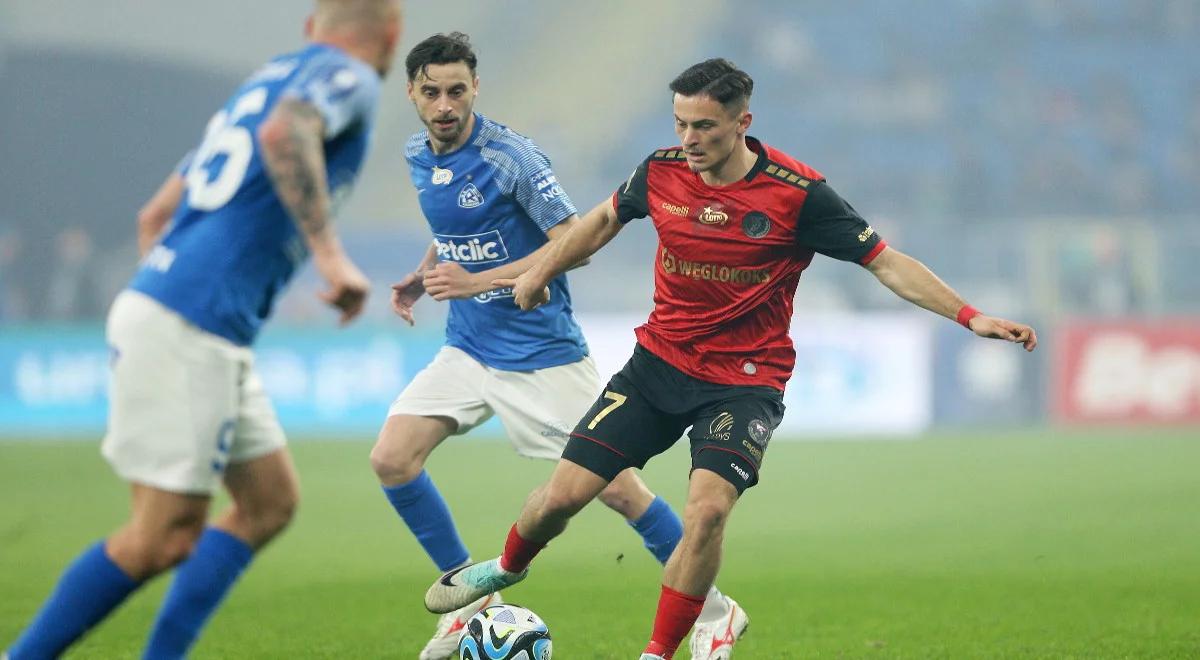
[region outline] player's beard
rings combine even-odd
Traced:
[[[465,118],[456,118],[453,123],[445,126],[435,123],[439,119],[446,119],[444,118],[438,118],[430,121],[427,127],[438,141],[447,143],[451,143],[457,141],[465,129],[466,122]]]

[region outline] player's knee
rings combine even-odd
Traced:
[[[295,516],[299,501],[298,489],[292,488],[282,488],[276,492],[272,493],[271,497],[255,504],[253,508],[251,525],[255,532],[256,541],[263,543],[277,535],[287,527]]]
[[[274,499],[260,514],[259,526],[264,536],[273,537],[287,527],[294,518],[299,502],[298,494],[290,493]]]
[[[201,533],[201,529],[189,527],[172,531],[167,542],[153,552],[153,566],[156,572],[161,572],[169,569],[177,565],[189,557],[193,551]]]
[[[628,518],[632,518],[637,514],[645,511],[654,497],[640,482],[631,483],[624,483],[620,481],[613,481],[597,497],[608,507]]]
[[[605,487],[598,497],[608,507],[620,513],[627,518],[632,518],[644,512],[654,500],[654,494],[649,490],[632,469],[623,472]]]
[[[181,525],[155,530],[132,526],[122,529],[111,538],[108,545],[110,553],[120,566],[132,572],[135,579],[145,579],[166,571],[179,564],[191,554],[202,531],[202,525]]]
[[[689,533],[702,537],[710,537],[721,534],[728,518],[729,511],[727,506],[719,500],[702,498],[687,502],[684,514],[685,535]]]
[[[424,458],[420,453],[406,448],[403,444],[381,437],[372,449],[370,456],[370,462],[373,470],[383,484],[388,485],[396,485],[406,483],[418,477],[424,468]]]
[[[540,512],[544,519],[563,519],[570,518],[581,510],[591,500],[565,489],[551,489],[547,488],[542,496]]]
[[[611,509],[620,513],[625,514],[628,510],[632,508],[632,498],[615,483],[611,483],[598,496],[602,503]]]

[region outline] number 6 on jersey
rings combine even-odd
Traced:
[[[264,110],[268,95],[266,88],[257,87],[244,94],[235,104],[232,113],[221,110],[210,121],[203,141],[196,153],[186,175],[189,192],[189,204],[194,208],[205,211],[213,211],[227,204],[241,186],[253,154],[254,140],[249,129],[236,124],[244,117],[256,115]],[[218,174],[213,178],[209,171],[210,164],[219,156],[225,157]]]

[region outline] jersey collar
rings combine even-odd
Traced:
[[[747,146],[758,155],[754,164],[747,173],[743,179],[744,182],[751,182],[769,163],[766,147],[756,138],[747,135],[746,140]]]

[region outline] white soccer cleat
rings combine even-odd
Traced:
[[[733,598],[722,595],[730,612],[722,618],[706,623],[697,622],[694,626],[689,647],[694,660],[727,660],[732,657],[733,646],[744,634],[749,624],[748,616]]]
[[[455,569],[444,574],[428,589],[424,599],[427,610],[434,613],[441,614],[452,612],[486,596],[492,594],[521,581],[528,575],[528,569],[516,574],[502,569],[497,558]]]
[[[499,593],[485,596],[453,612],[447,613],[440,616],[435,634],[422,650],[419,656],[419,660],[449,660],[455,657],[459,649],[459,643],[462,633],[471,617],[485,607],[504,603]]]
[[[640,656],[639,660],[666,660],[661,656],[648,653],[644,653]]]

